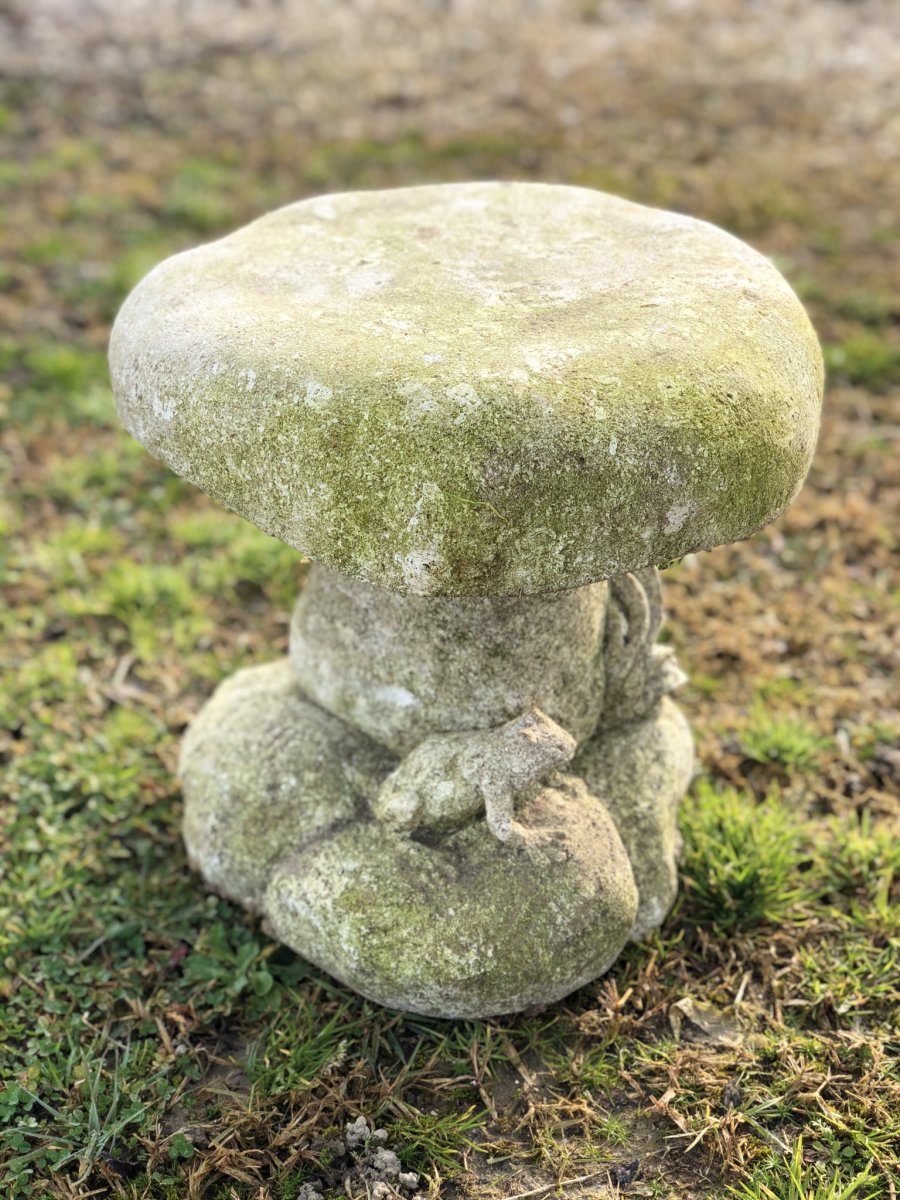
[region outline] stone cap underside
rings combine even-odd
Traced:
[[[473,183],[327,196],[285,207],[221,240],[162,262],[132,293],[115,322],[110,353],[117,404],[127,430],[175,471],[264,530],[328,566],[394,591],[450,596],[554,592],[743,538],[778,516],[798,492],[814,449],[823,380],[821,352],[805,311],[773,265],[743,243],[708,224],[580,188],[532,184]]]

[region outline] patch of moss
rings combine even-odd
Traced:
[[[865,330],[849,336],[842,342],[825,346],[825,358],[827,369],[835,376],[856,385],[876,390],[883,390],[900,383],[900,340]]]
[[[466,189],[438,188],[335,197],[283,209],[221,241],[161,265],[128,299],[114,328],[110,359],[124,422],[150,450],[209,494],[316,560],[379,585],[424,594],[467,595],[551,591],[592,581],[747,535],[785,509],[804,476],[813,447],[821,384],[819,351],[804,311],[771,266],[725,234],[584,190],[472,184]],[[555,237],[563,209],[571,226],[613,250],[593,264],[566,258]],[[298,324],[305,286],[295,269],[334,280],[335,254],[341,281],[319,298],[316,320]],[[719,276],[753,279],[753,304],[735,284],[724,301]],[[639,266],[651,244],[658,247],[660,277],[642,277]],[[663,290],[691,288],[692,305],[670,310]],[[510,229],[530,229],[532,253],[524,259]],[[680,331],[658,342],[659,305]],[[610,282],[598,301],[596,271]],[[611,330],[597,341],[598,320]]]

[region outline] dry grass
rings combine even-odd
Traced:
[[[187,41],[177,36],[177,9],[160,1],[158,31],[102,57],[136,10],[120,4],[89,36],[34,29],[43,2],[0,12],[10,44],[0,115],[6,251],[0,317],[3,498],[0,505],[4,688],[0,708],[5,803],[0,808],[0,1173],[14,1195],[292,1199],[307,1179],[334,1195],[363,1193],[333,1137],[359,1113],[387,1127],[392,1144],[434,1194],[465,1198],[564,1194],[826,1200],[896,1196],[900,1136],[898,844],[900,800],[896,674],[900,627],[898,596],[900,257],[896,8],[872,1],[766,5],[502,5],[484,15],[464,4],[416,10],[384,2],[377,20],[317,7],[317,21],[287,23],[266,6],[226,6]],[[659,935],[629,950],[606,978],[540,1015],[461,1025],[404,1017],[363,1003],[269,941],[249,917],[204,892],[183,861],[173,767],[182,728],[225,672],[281,652],[300,569],[293,555],[170,476],[116,427],[103,361],[110,320],[127,289],[158,259],[284,202],[320,190],[472,177],[538,177],[605,187],[721,222],[776,258],[810,306],[832,370],[818,455],[808,485],[786,518],[752,541],[683,562],[666,572],[671,637],[692,680],[682,699],[697,732],[702,772],[686,810],[682,899]]]

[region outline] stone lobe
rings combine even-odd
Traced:
[[[604,971],[618,954],[632,927],[637,909],[637,893],[623,844],[603,805],[573,776],[557,776],[521,810],[520,818],[534,843],[550,852],[554,870],[535,865],[530,855],[499,843],[480,819],[430,845],[402,835],[381,822],[353,823],[276,867],[264,906],[275,935],[331,974],[381,1004],[444,1017],[477,1018],[553,1002]]]
[[[681,839],[677,824],[678,806],[692,778],[694,762],[693,739],[686,719],[670,697],[664,696],[641,721],[600,733],[587,744],[570,767],[582,778],[591,792],[601,797],[624,842],[639,895],[639,906],[631,937],[637,940],[661,924],[676,898],[678,880],[677,865],[681,850]]]
[[[189,856],[215,890],[257,910],[274,864],[284,854],[364,811],[366,798],[374,799],[384,775],[396,765],[396,760],[381,747],[309,701],[299,689],[288,659],[239,671],[223,683],[190,726],[182,747],[179,772],[187,799],[183,829]]]

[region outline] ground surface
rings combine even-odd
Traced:
[[[896,1196],[899,1134],[900,911],[896,892],[900,758],[891,684],[898,648],[897,515],[900,510],[900,9],[888,0],[517,3],[86,3],[21,0],[0,6],[4,260],[0,301],[3,577],[0,850],[0,1177],[13,1196],[295,1197],[305,1180],[332,1194],[364,1195],[373,1177],[336,1139],[349,1120],[371,1118],[427,1191],[460,1198],[538,1194],[706,1197]],[[530,1017],[467,1025],[404,1018],[364,1004],[271,943],[251,919],[203,891],[183,860],[173,768],[183,727],[224,673],[282,652],[301,567],[294,556],[169,475],[116,427],[103,360],[110,321],[127,289],[161,256],[231,228],[273,205],[324,190],[498,175],[577,182],[711,218],[775,257],[808,305],[825,344],[830,376],[819,454],[805,490],[787,518],[748,543],[685,561],[666,572],[671,637],[692,680],[682,699],[697,732],[701,772],[686,807],[682,899],[659,935],[628,951],[609,975],[557,1007]]]

